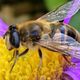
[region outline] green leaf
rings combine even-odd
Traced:
[[[77,14],[75,14],[72,18],[70,22],[70,25],[74,27],[79,31],[80,31],[80,11],[78,11]]]
[[[44,0],[45,4],[49,11],[50,10],[54,10],[68,1],[69,0]]]

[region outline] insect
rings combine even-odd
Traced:
[[[8,30],[5,35],[6,44],[9,51],[10,50],[15,49],[14,52],[13,56],[11,60],[12,60],[15,55],[15,60],[10,71],[11,72],[18,58],[23,55],[27,53],[30,49],[30,48],[34,48],[34,47],[38,46],[38,51],[40,59],[40,63],[39,66],[41,63],[43,55],[41,50],[40,47],[43,47],[48,49],[52,51],[56,51],[59,52],[64,55],[70,55],[75,57],[80,58],[80,52],[79,54],[80,48],[80,36],[78,31],[69,25],[64,23],[63,22],[64,18],[66,17],[67,13],[68,12],[70,8],[73,3],[73,1],[71,1],[67,3],[62,6],[54,12],[55,11],[52,11],[43,16],[36,20],[25,22],[18,24],[14,25],[10,25]],[[26,47],[26,49],[27,50],[23,51],[20,55],[18,49],[20,46],[21,45]],[[70,53],[74,52],[73,53],[73,54]],[[74,15],[75,11],[73,14]]]

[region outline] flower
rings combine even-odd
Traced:
[[[8,25],[1,19],[0,20],[0,37],[4,35],[5,34],[7,29],[8,29]]]
[[[73,0],[73,2],[66,16],[64,20],[65,21],[63,22],[68,24],[70,21],[70,20],[74,14],[76,14],[80,8],[80,0]]]
[[[52,52],[44,48],[41,48],[43,55],[42,64],[40,70],[38,70],[38,67],[40,59],[38,53],[37,49],[33,50],[35,49],[30,50],[26,55],[20,57],[17,61],[11,73],[10,72],[11,67],[14,61],[14,59],[10,62],[8,61],[12,58],[13,54],[13,50],[11,51],[9,51],[6,47],[4,39],[0,38],[0,80],[4,80],[2,79],[9,80],[38,80],[36,79],[41,80],[45,80],[45,79],[49,80],[53,79],[51,80],[55,80],[59,79],[63,72],[63,66],[67,63],[62,56],[62,55],[56,52]],[[20,47],[19,52],[25,51],[24,50],[25,48],[24,47]]]
[[[80,72],[79,74],[80,68],[80,60],[73,58],[72,59],[72,63],[73,61],[76,65],[75,67],[73,66],[68,66],[67,62],[65,60],[62,55],[63,54],[59,54],[58,52],[52,52],[44,48],[41,48],[43,55],[42,64],[39,70],[38,71],[38,67],[40,59],[38,53],[37,48],[31,50],[25,55],[20,57],[17,61],[11,73],[10,72],[11,67],[14,61],[14,59],[10,62],[8,61],[12,58],[13,54],[13,51],[15,50],[10,51],[6,48],[5,41],[2,37],[0,39],[0,80],[4,80],[2,79],[9,80],[47,80],[45,79],[50,80],[59,80],[61,77],[62,75],[63,80],[79,80],[80,78]],[[0,35],[1,36],[3,36],[8,28],[8,25],[3,22],[2,21],[1,19],[0,22],[0,26],[1,24],[0,29],[1,31],[0,32],[2,31],[2,33],[0,33]],[[21,52],[25,50],[25,48],[21,46],[19,50],[19,52]],[[68,56],[67,58],[69,59]],[[66,69],[64,69],[65,67]],[[67,68],[66,67],[67,65]]]
[[[40,69],[38,71],[38,68],[40,60],[38,53],[37,48],[31,50],[25,55],[19,58],[16,63],[11,73],[10,72],[11,67],[14,61],[14,59],[10,62],[8,61],[12,58],[13,54],[13,51],[15,50],[10,51],[6,48],[5,41],[2,37],[0,39],[0,80],[4,80],[2,79],[9,80],[36,80],[38,79],[43,80],[48,79],[46,80],[54,79],[52,80],[56,79],[55,80],[59,79],[62,74],[63,70],[63,66],[66,65],[67,62],[64,59],[61,54],[58,54],[58,52],[52,52],[46,49],[42,48],[41,48],[43,55],[42,64]],[[1,36],[3,36],[8,28],[8,25],[6,24],[1,20],[0,21],[0,26],[1,24],[0,28],[2,31],[2,33],[0,35]],[[21,52],[25,50],[25,48],[21,46],[19,50],[19,52]]]
[[[72,60],[73,63],[74,61],[75,65],[73,66],[68,67],[64,70],[63,75],[65,76],[64,79],[65,80],[80,80],[80,59],[78,59],[73,57]],[[67,77],[69,79],[65,79]]]

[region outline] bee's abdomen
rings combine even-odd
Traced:
[[[76,39],[76,35],[73,31],[69,29],[67,33],[67,35],[75,39]]]
[[[57,33],[60,33],[65,34],[66,32],[65,25],[61,25],[57,26],[55,25],[51,25],[51,33],[50,34],[51,38],[55,36],[54,35]]]
[[[60,32],[63,34],[65,34],[65,30],[66,32],[65,27],[63,24],[60,28]]]

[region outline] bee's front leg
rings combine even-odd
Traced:
[[[12,70],[13,69],[16,62],[19,57],[25,55],[28,51],[30,49],[25,49],[27,50],[23,51],[20,55],[18,50],[15,50],[13,56],[10,61],[12,61],[12,60],[15,56],[15,59],[10,71],[11,74]]]
[[[19,55],[17,51],[19,50],[14,50],[14,52],[12,58],[7,62],[11,62],[15,57],[15,56]]]
[[[11,58],[14,58],[15,56],[14,62],[10,70],[10,74],[11,73],[14,66],[19,56],[19,52],[20,51],[16,50],[14,52],[15,55]]]

